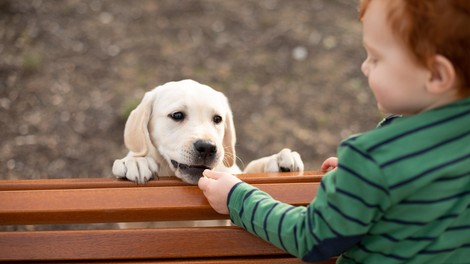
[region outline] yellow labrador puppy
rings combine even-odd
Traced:
[[[175,176],[190,184],[196,184],[201,176],[204,169],[212,169],[236,174],[242,172],[236,164],[236,155],[235,146],[236,138],[231,109],[225,95],[207,86],[192,80],[182,80],[161,85],[146,93],[140,104],[131,113],[125,126],[124,137],[125,146],[130,150],[125,158],[115,160],[112,171],[119,178],[126,178],[142,185],[154,177]],[[304,166],[299,154],[288,149],[283,149],[279,153],[250,162],[245,168],[244,173],[290,171],[303,171]]]

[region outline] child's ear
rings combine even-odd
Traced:
[[[430,78],[427,83],[427,87],[428,91],[434,94],[440,94],[446,92],[451,89],[455,87],[456,76],[454,67],[452,63],[445,57],[441,55],[435,55],[432,62],[432,70]]]

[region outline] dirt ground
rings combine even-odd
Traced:
[[[241,167],[252,159],[277,152],[284,147],[290,147],[301,154],[308,170],[317,170],[324,159],[335,154],[337,144],[344,137],[373,128],[380,118],[375,106],[375,102],[360,71],[360,65],[365,55],[361,47],[361,26],[357,19],[357,1],[345,0],[141,0],[137,1],[117,0],[68,0],[64,1],[42,0],[0,0],[0,179],[17,179],[88,177],[111,177],[111,163],[126,154],[122,136],[127,113],[139,102],[145,91],[168,81],[191,78],[224,92],[230,100],[237,129],[237,152]]]

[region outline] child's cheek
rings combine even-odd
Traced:
[[[385,99],[384,96],[385,96],[384,94],[385,92],[383,88],[377,80],[378,79],[375,79],[373,75],[371,75],[368,80],[369,86],[374,95],[375,98],[378,104],[382,104],[384,102],[381,102]]]
[[[375,75],[371,74],[368,79],[369,88],[371,89],[373,93],[377,100],[378,93],[380,92],[379,85],[376,80]]]

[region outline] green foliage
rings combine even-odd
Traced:
[[[140,101],[139,99],[134,98],[127,100],[121,107],[119,117],[122,120],[127,120],[127,119],[132,111],[139,105]]]
[[[43,57],[40,53],[36,52],[28,52],[23,55],[22,60],[22,64],[21,66],[24,71],[28,73],[33,73],[39,70],[43,63]]]

